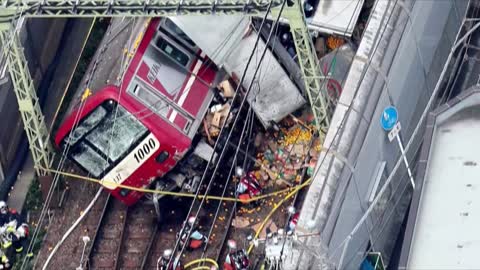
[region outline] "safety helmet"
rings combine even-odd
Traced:
[[[237,176],[240,177],[242,177],[244,175],[244,171],[243,168],[242,168],[239,166],[237,166],[236,168],[236,172],[235,170]]]
[[[228,240],[227,244],[230,249],[235,249],[237,248],[237,244],[235,240]]]
[[[289,206],[288,208],[288,212],[291,216],[292,215],[296,213],[296,210],[294,206]]]
[[[169,259],[171,256],[173,252],[172,253],[172,249],[166,249],[165,251],[164,249],[163,256],[164,258]]]
[[[188,224],[191,226],[194,224],[196,219],[195,216],[190,216],[188,219]]]
[[[5,201],[0,201],[0,213],[3,214],[7,214],[8,210],[8,207]]]

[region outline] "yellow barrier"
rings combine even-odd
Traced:
[[[120,188],[147,193],[159,194],[164,195],[182,197],[187,197],[194,198],[195,194],[176,192],[164,191],[151,189],[139,188],[134,187],[115,183],[111,181],[100,180],[93,178],[65,172],[52,169],[47,169],[39,166],[38,169],[48,172],[65,176],[70,177],[76,179],[87,181],[99,184],[103,182],[116,187],[116,188]],[[198,198],[205,198],[208,200],[213,200],[228,201],[237,202],[248,203],[271,197],[290,192],[296,190],[297,187],[291,187],[293,188],[288,188],[278,191],[258,196],[245,200],[241,200],[236,198],[228,197],[215,196],[205,195],[199,195]]]

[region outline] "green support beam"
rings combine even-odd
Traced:
[[[53,158],[53,152],[49,140],[48,132],[35,89],[33,81],[31,77],[20,40],[17,34],[12,34],[8,31],[0,31],[0,40],[10,75],[13,85],[13,89],[16,95],[25,131],[27,135],[37,174],[42,175],[47,174],[38,167],[49,168]]]
[[[53,18],[64,17],[128,17],[138,16],[141,17],[150,16],[154,17],[163,16],[188,15],[203,15],[215,13],[224,14],[233,14],[260,15],[267,11],[271,1],[274,7],[282,4],[283,0],[20,0],[0,0],[1,5],[0,17],[8,17],[12,18],[16,16],[41,17],[49,17]]]
[[[316,121],[316,126],[319,131],[325,133],[328,129],[330,120],[330,116],[328,114],[329,100],[327,99],[326,82],[327,77],[322,74],[312,41],[308,31],[301,0],[296,0],[294,5],[285,9],[282,15],[288,20],[295,44],[296,47],[297,57],[302,73],[308,98]]]

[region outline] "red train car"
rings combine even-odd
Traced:
[[[142,188],[148,187],[156,180],[168,173],[185,155],[189,149],[213,97],[213,93],[209,87],[216,75],[215,68],[195,44],[169,19],[155,19],[150,22],[125,74],[120,86],[107,86],[88,98],[83,105],[72,112],[60,127],[55,139],[56,145],[61,149],[68,148],[68,157],[93,177],[102,179],[104,187],[127,205],[133,204],[143,196],[142,192],[133,191],[116,187],[113,183]]]

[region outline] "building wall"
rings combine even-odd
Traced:
[[[20,37],[32,76],[34,80],[37,88],[46,68],[51,62],[59,45],[59,41],[58,34],[62,32],[66,22],[65,19],[31,19],[26,21],[20,33]],[[5,83],[0,85],[0,114],[2,118],[2,127],[0,130],[0,168],[5,175],[12,162],[15,158],[17,149],[21,136],[24,131],[18,108],[17,102],[10,79]],[[4,174],[0,173],[0,181],[3,181]]]
[[[397,35],[401,33],[401,40],[398,46],[389,46],[384,55],[384,60],[379,66],[382,73],[386,74],[386,79],[375,71],[370,71],[378,74],[372,87],[381,90],[378,99],[370,100],[363,115],[368,121],[367,131],[364,139],[360,135],[353,143],[352,148],[359,147],[358,155],[355,151],[349,153],[348,158],[354,167],[354,172],[343,169],[339,182],[346,186],[345,192],[336,192],[334,209],[338,207],[337,213],[329,216],[326,228],[328,233],[328,249],[331,256],[337,264],[344,253],[342,264],[343,269],[356,269],[364,258],[366,250],[381,252],[386,265],[394,247],[395,241],[408,206],[412,190],[406,170],[403,166],[398,170],[389,186],[365,224],[357,233],[353,235],[346,248],[342,244],[370,204],[369,198],[373,198],[380,189],[400,156],[397,142],[390,142],[379,124],[380,117],[384,108],[392,105],[397,107],[402,128],[401,135],[404,142],[409,140],[417,123],[434,88],[452,45],[468,1],[455,1],[417,1],[404,4],[407,8],[395,7],[400,12],[395,31]],[[415,138],[408,156],[412,162],[421,142],[421,134]],[[382,162],[386,164],[383,172],[378,171]],[[380,183],[375,187],[374,182],[378,178]],[[394,56],[390,65],[388,56]]]
[[[359,221],[389,175],[400,157],[400,151],[395,141],[391,143],[380,125],[380,117],[384,108],[392,105],[397,107],[402,128],[401,135],[405,143],[409,140],[438,79],[458,30],[468,2],[451,0],[439,1],[387,1],[377,0],[373,12],[350,71],[323,147],[333,149],[336,153],[322,154],[314,179],[303,206],[298,225],[299,231],[320,234],[303,241],[310,250],[316,250],[322,256],[314,256],[299,244],[285,264],[287,269],[316,269],[327,266],[343,269],[358,269],[367,250],[381,252],[384,260],[388,264],[408,204],[412,189],[404,166],[401,166],[365,223],[357,227]],[[417,136],[407,156],[411,162],[421,141],[421,136]],[[385,168],[378,177],[382,162]],[[351,234],[355,227],[357,232]]]

